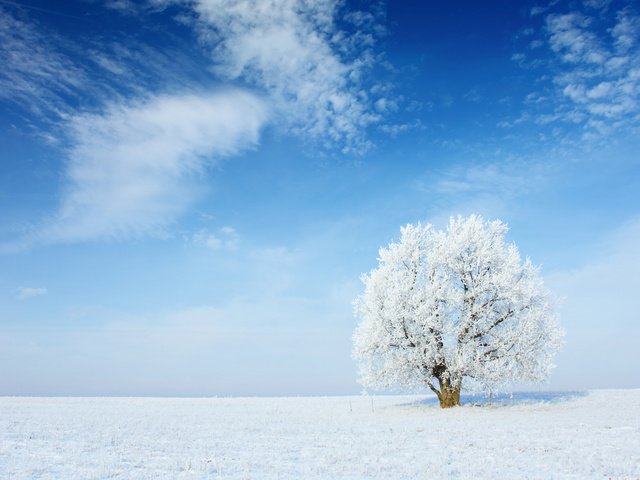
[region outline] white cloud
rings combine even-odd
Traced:
[[[412,203],[422,205],[410,220],[422,219],[436,225],[446,225],[451,215],[481,214],[486,218],[497,218],[507,221],[515,220],[522,216],[522,209],[529,210],[527,206],[536,202],[540,194],[550,187],[557,177],[560,166],[555,161],[547,161],[534,157],[512,157],[495,150],[492,161],[476,162],[471,164],[457,163],[449,167],[430,172],[413,182],[413,188],[418,196]],[[528,210],[525,215],[531,215]]]
[[[47,294],[48,290],[45,288],[21,287],[16,290],[16,295],[18,299],[22,300],[30,298]]]
[[[529,45],[530,50],[534,50],[544,46],[544,42],[540,40],[532,40]]]
[[[130,0],[104,0],[104,6],[110,9],[115,10],[123,14],[132,15],[138,13],[140,5]]]
[[[548,7],[547,7],[536,6],[532,7],[530,12],[531,16],[536,16],[540,15],[548,10]]]
[[[110,31],[108,36],[78,36],[71,38],[61,35],[54,25],[36,21],[16,1],[0,7],[0,99],[17,105],[32,117],[45,122],[48,131],[38,133],[41,137],[54,131],[57,136],[62,136],[60,126],[77,113],[78,105],[106,104],[121,101],[132,96],[143,98],[152,90],[174,91],[194,82],[204,71],[201,59],[194,55],[180,39],[163,34],[168,43],[160,48],[153,44],[116,31]],[[141,2],[135,3],[128,0],[105,1],[105,7],[114,8],[123,13],[149,10]],[[28,121],[28,126],[37,130],[44,128]]]
[[[572,122],[577,121],[585,127],[585,138],[595,138],[611,133],[610,129],[597,128],[601,121],[616,122],[616,129],[637,125],[640,115],[640,17],[629,9],[623,9],[616,12],[609,12],[553,14],[546,17],[546,34],[550,48],[556,55],[556,73],[553,80],[560,93],[556,100],[555,114],[557,119]],[[609,2],[589,2],[591,7],[601,9],[607,6]]]
[[[43,98],[67,137],[68,148],[60,208],[24,241],[0,246],[4,252],[39,243],[73,242],[107,238],[124,238],[161,233],[199,196],[194,179],[213,161],[255,145],[266,119],[292,133],[350,152],[364,152],[370,145],[365,128],[380,119],[379,112],[397,109],[394,99],[388,96],[376,103],[364,86],[364,74],[374,63],[373,45],[380,30],[373,13],[349,12],[340,19],[355,26],[347,33],[336,26],[335,20],[344,5],[334,0],[275,0],[271,2],[240,0],[231,3],[221,0],[156,0],[146,5],[159,10],[168,3],[180,3],[195,14],[192,24],[212,51],[213,69],[218,79],[235,85],[242,82],[254,89],[254,93],[237,89],[210,93],[149,94],[149,86],[155,83],[141,71],[160,77],[159,70],[167,70],[167,84],[175,85],[173,70],[184,71],[178,54],[176,69],[166,69],[166,62],[154,50],[142,49],[144,59],[117,40],[108,44],[90,43],[89,56],[78,63],[54,48],[65,44],[76,53],[79,49],[75,42],[53,36],[50,42],[35,24],[22,23],[0,9],[0,51],[7,67],[0,74],[0,92],[36,107]],[[62,100],[66,91],[100,100],[110,98],[97,114],[79,113]],[[234,245],[233,234],[217,232],[208,236],[208,248]],[[107,1],[106,6],[131,13],[132,1]],[[102,72],[99,79],[88,81],[94,69]]]
[[[462,166],[456,165],[432,175],[418,184],[419,188],[432,190],[442,196],[478,195],[489,194],[504,198],[510,198],[523,194],[536,188],[548,175],[549,164],[521,161],[507,161],[492,163],[482,163]]]
[[[623,10],[617,13],[617,23],[611,31],[611,34],[615,42],[618,52],[626,52],[632,49],[638,42],[640,34],[640,18],[636,15],[632,14],[630,10]]]
[[[549,43],[551,48],[555,53],[560,54],[562,59],[566,62],[579,63],[592,63],[601,64],[607,56],[600,46],[598,38],[595,33],[589,29],[592,23],[591,19],[579,13],[571,13],[560,15],[555,14],[547,16],[546,23]]]
[[[266,92],[279,108],[280,122],[297,134],[342,146],[345,151],[361,151],[367,148],[369,143],[364,132],[367,126],[379,120],[368,94],[362,86],[363,73],[373,63],[373,55],[370,48],[374,41],[373,33],[357,30],[348,34],[339,30],[334,23],[338,2],[331,0],[310,1],[296,0],[276,0],[269,2],[258,0],[239,0],[231,3],[223,0],[198,0],[189,4],[197,11],[200,36],[211,45],[216,73],[231,81],[242,79]],[[353,23],[361,28],[372,23],[370,16],[352,14]]]
[[[612,0],[584,0],[583,4],[587,7],[592,8],[598,10],[606,9],[610,4]]]
[[[266,105],[258,96],[239,90],[228,90],[210,93],[155,97],[142,103],[110,106],[103,114],[74,116],[69,123],[69,134],[72,144],[66,169],[66,186],[63,192],[62,205],[54,217],[35,233],[34,242],[69,242],[114,237],[126,237],[157,233],[178,217],[197,195],[193,180],[208,164],[256,144],[260,130],[267,117]]]
[[[512,57],[524,68],[531,70],[544,69],[536,80],[536,91],[530,92],[525,99],[526,110],[522,112],[519,119],[499,122],[501,126],[514,126],[525,121],[550,128],[551,137],[541,134],[557,143],[574,144],[578,141],[587,146],[610,144],[613,136],[635,135],[640,126],[640,14],[630,6],[621,6],[605,0],[588,0],[580,4],[571,4],[562,8],[554,5],[554,12],[543,15],[543,26],[533,40],[526,40],[531,53],[526,56],[516,52]],[[541,49],[544,44],[549,48],[546,52]],[[541,101],[531,103],[533,97]],[[538,10],[538,15],[546,10]]]
[[[64,114],[68,109],[65,104],[64,96],[75,96],[79,87],[86,82],[86,74],[52,45],[62,41],[53,33],[44,34],[31,23],[22,19],[0,6],[0,79],[0,99],[15,102],[23,105],[33,113],[40,114]]]
[[[215,234],[205,230],[200,231],[192,235],[192,242],[196,245],[205,247],[212,250],[235,250],[238,248],[240,241],[240,236],[234,228],[229,226],[226,226],[219,229]]]
[[[421,121],[418,119],[408,123],[392,124],[388,124],[380,125],[379,130],[389,135],[393,138],[397,137],[400,134],[412,130],[419,129],[423,129],[424,127]]]

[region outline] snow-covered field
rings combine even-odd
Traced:
[[[103,478],[150,479],[167,478],[278,479],[349,479],[547,478],[640,478],[640,390],[617,390],[570,394],[540,394],[498,398],[492,406],[468,406],[442,411],[432,400],[420,401],[420,397],[232,398],[40,398],[0,397],[0,479],[92,479]]]

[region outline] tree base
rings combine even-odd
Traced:
[[[443,388],[438,397],[440,404],[441,408],[449,408],[461,405],[460,400],[460,387],[455,387],[453,388]]]

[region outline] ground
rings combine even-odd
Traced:
[[[23,479],[239,479],[362,479],[529,478],[533,479],[640,478],[640,390],[600,390],[580,393],[514,395],[496,398],[491,406],[477,404],[486,400],[466,397],[466,406],[441,411],[434,399],[413,396],[262,398],[54,398],[0,397],[0,478]]]

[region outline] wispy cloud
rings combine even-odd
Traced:
[[[0,8],[0,99],[22,109],[30,126],[39,121],[45,122],[41,136],[64,137],[64,123],[80,110],[99,109],[105,105],[135,97],[143,98],[153,91],[177,91],[186,85],[193,86],[212,75],[202,65],[203,59],[198,57],[199,50],[169,32],[162,34],[164,43],[160,46],[131,37],[117,31],[99,31],[93,36],[70,38],[63,35],[50,25],[39,22],[16,3],[11,2],[6,8]],[[134,3],[117,1],[104,5],[121,11]],[[138,4],[139,10],[147,12],[150,8],[142,8],[145,4]],[[91,21],[80,18],[73,21]]]
[[[19,287],[16,291],[16,297],[21,300],[25,300],[33,297],[40,296],[47,294],[48,290],[45,288],[23,287]]]
[[[586,7],[593,9],[600,10],[606,9],[612,2],[612,0],[584,0],[583,3]]]
[[[578,13],[548,16],[546,23],[549,45],[560,61],[561,69],[554,79],[564,98],[565,116],[573,121],[579,121],[585,125],[585,138],[607,134],[622,127],[630,125],[636,126],[640,118],[640,30],[640,18],[629,9],[624,9],[615,13],[615,23],[604,32],[594,27],[597,19]]]
[[[416,187],[423,190],[429,190],[444,196],[450,196],[492,194],[505,198],[523,194],[533,189],[543,181],[548,174],[549,165],[520,160],[518,161],[505,161],[472,165],[454,165],[417,182]]]
[[[192,235],[191,239],[194,245],[205,247],[212,250],[235,250],[239,247],[240,239],[241,237],[234,227],[226,226],[213,233],[207,230],[201,230]]]
[[[104,238],[121,238],[159,233],[182,213],[198,195],[195,179],[207,165],[257,144],[260,130],[269,115],[267,103],[258,95],[237,89],[202,90],[198,93],[184,92],[192,82],[193,67],[175,45],[160,50],[136,40],[104,39],[85,40],[82,45],[48,30],[16,6],[10,10],[0,8],[0,98],[27,111],[28,126],[36,129],[41,137],[65,146],[60,207],[22,239],[0,245],[2,252],[21,250],[34,244],[82,241]],[[176,91],[175,85],[181,84],[182,93],[154,94],[161,78],[162,91]],[[91,106],[95,113],[82,113],[77,105]],[[44,121],[44,127],[34,126],[36,121]]]
[[[370,144],[364,132],[367,126],[381,119],[368,92],[363,88],[364,74],[374,63],[373,48],[376,38],[375,18],[369,13],[351,12],[342,19],[358,27],[348,34],[337,27],[335,21],[339,3],[331,0],[312,2],[297,0],[279,0],[268,2],[257,0],[242,0],[231,2],[220,0],[198,0],[190,3],[197,15],[196,25],[202,40],[211,46],[215,73],[230,81],[242,80],[262,90],[273,99],[282,123],[295,133],[324,142],[341,145],[345,152],[363,151]]]
[[[175,96],[159,96],[145,102],[110,106],[105,113],[77,115],[70,120],[71,140],[62,205],[52,219],[34,233],[33,242],[66,242],[136,236],[160,232],[188,207],[198,194],[193,182],[206,166],[220,159],[234,154],[257,143],[260,129],[268,117],[263,99],[238,89],[210,93]]]
[[[567,14],[557,14],[549,15],[546,20],[546,24],[549,44],[552,50],[565,62],[577,64],[602,64],[606,59],[607,55],[601,47],[598,38],[595,33],[589,29],[591,23],[591,19],[579,13],[574,12]]]
[[[510,218],[523,206],[523,200],[528,203],[547,187],[557,173],[555,164],[537,159],[521,157],[514,158],[508,157],[504,158],[496,152],[497,160],[466,164],[455,164],[429,173],[414,181],[413,188],[422,199],[423,203],[428,205],[428,219],[431,223],[442,225],[446,223],[452,213],[467,214],[479,213],[490,218]]]
[[[640,124],[640,39],[640,15],[630,6],[614,8],[610,1],[591,0],[575,5],[568,11],[561,11],[552,3],[542,18],[542,25],[535,39],[528,42],[528,53],[518,52],[512,58],[525,68],[545,70],[537,82],[541,89],[530,93],[525,100],[526,111],[516,120],[500,122],[501,126],[513,126],[524,121],[554,128],[572,129],[578,127],[581,141],[605,141],[614,134],[636,132]],[[540,48],[546,45],[548,49]]]
[[[379,130],[389,135],[394,138],[401,134],[412,130],[421,129],[425,128],[421,121],[418,119],[410,122],[393,124],[389,124],[380,125]]]
[[[74,242],[108,238],[125,238],[162,233],[199,196],[194,179],[211,163],[257,145],[261,128],[269,118],[275,126],[313,141],[349,152],[363,153],[370,145],[366,129],[394,106],[394,100],[388,94],[383,100],[367,91],[364,73],[375,64],[373,47],[380,32],[376,14],[369,12],[346,12],[338,1],[277,0],[267,3],[256,0],[198,0],[193,2],[154,0],[135,13],[131,1],[108,1],[106,6],[128,14],[148,13],[178,2],[191,16],[190,22],[211,55],[211,71],[205,83],[215,80],[235,85],[243,84],[245,89],[229,89],[206,93],[184,93],[195,89],[177,54],[177,68],[170,68],[167,59],[171,56],[141,44],[117,41],[85,41],[91,55],[79,56],[79,45],[41,30],[36,23],[17,20],[17,16],[0,9],[0,48],[7,67],[0,75],[4,96],[57,116],[58,134],[64,136],[67,148],[60,208],[17,245],[2,245],[4,251],[40,243]],[[64,101],[66,93],[88,97],[93,113],[82,113]],[[208,246],[234,243],[219,233],[207,234]],[[178,89],[175,71],[182,72],[188,86]],[[350,24],[348,33],[336,25],[339,12],[341,25]],[[66,55],[59,45],[68,45],[75,55]],[[161,88],[156,80],[162,77],[166,71],[166,85]]]
[[[133,15],[139,13],[142,4],[135,2],[131,0],[104,0],[104,6],[109,9],[115,10],[123,14],[128,15]]]
[[[65,42],[50,32],[47,36],[34,24],[10,13],[7,9],[0,6],[0,79],[0,99],[19,103],[35,114],[49,114],[54,113],[63,114],[69,111],[64,96],[74,96],[77,89],[86,82],[86,74],[63,53],[50,45]]]

